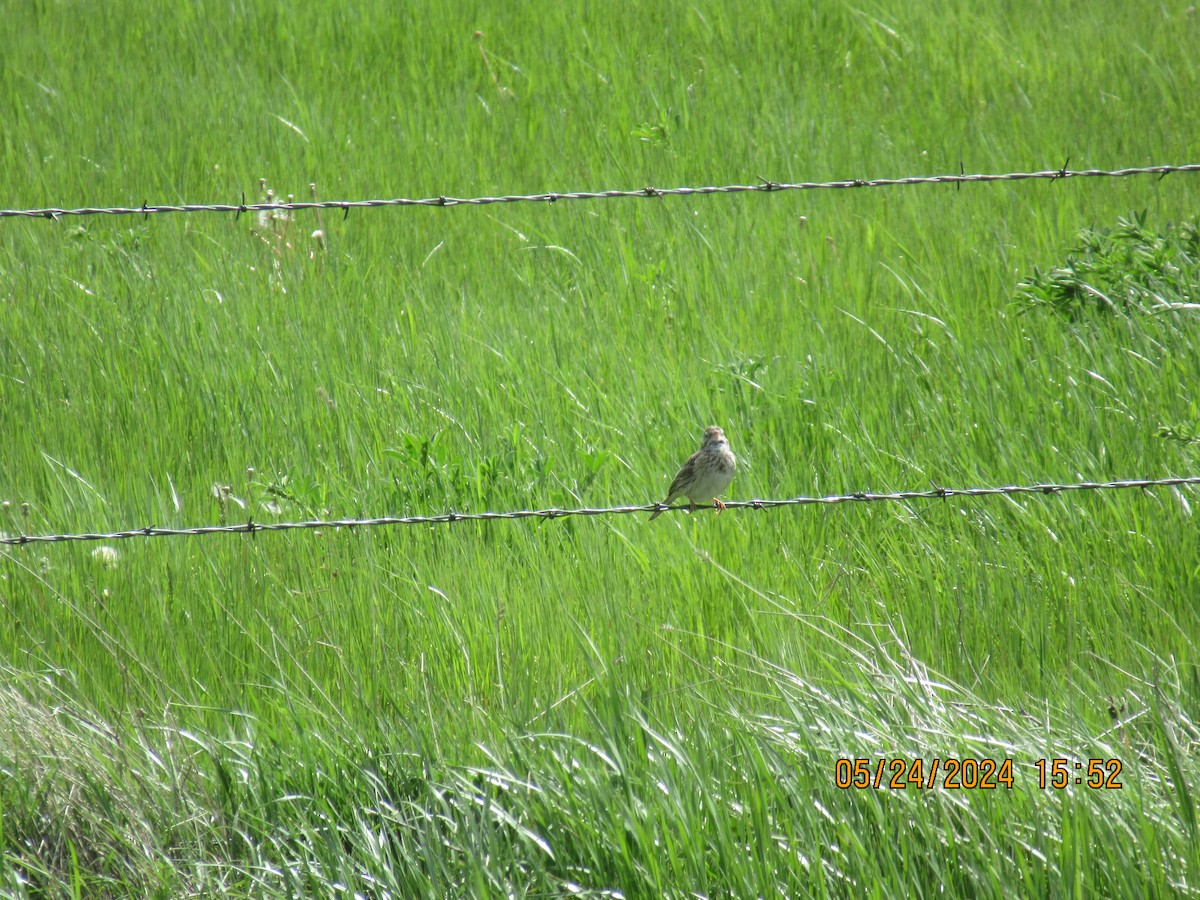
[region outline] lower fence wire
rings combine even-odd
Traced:
[[[692,508],[689,503],[671,506],[655,503],[601,508],[550,509],[470,513],[451,512],[435,515],[258,523],[251,519],[243,523],[183,528],[148,527],[123,531],[9,536],[0,536],[0,546],[81,541],[108,541],[140,537],[166,537],[214,534],[256,534],[260,532],[412,525],[440,525],[471,521],[535,519],[550,520],[578,516],[613,516]],[[724,502],[723,507],[730,510],[763,510],[788,506],[831,505],[858,503],[1022,495],[1027,494],[1053,495],[1073,491],[1107,491],[1200,485],[1200,475],[1169,478],[965,488],[944,488],[884,493],[861,491],[848,494],[780,499],[758,499]],[[714,505],[704,504],[695,509],[713,509]]]

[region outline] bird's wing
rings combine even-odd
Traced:
[[[678,471],[672,482],[668,491],[668,498],[665,502],[669,503],[683,495],[684,490],[693,479],[696,460],[699,455],[699,451],[689,458]]]

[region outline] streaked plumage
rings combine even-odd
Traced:
[[[685,496],[694,508],[698,503],[711,499],[718,512],[725,507],[717,497],[728,487],[734,476],[736,468],[736,458],[730,449],[722,428],[715,426],[710,426],[705,429],[701,447],[682,466],[671,483],[664,504],[668,505]],[[651,520],[658,517],[664,511],[660,509],[652,513]]]

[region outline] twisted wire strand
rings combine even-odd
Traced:
[[[599,508],[521,510],[504,512],[456,513],[410,516],[258,523],[251,519],[244,523],[205,526],[190,528],[166,528],[152,527],[103,533],[95,532],[82,533],[6,536],[0,537],[0,546],[85,541],[109,541],[140,537],[165,537],[309,530],[408,525],[438,525],[469,521],[515,520],[532,518],[550,520],[578,516],[624,515],[667,510],[691,509],[690,504],[665,505],[656,503]],[[942,488],[882,493],[862,491],[847,494],[779,499],[758,499],[725,502],[723,508],[760,510],[790,506],[821,505],[831,506],[846,503],[889,502],[960,497],[982,497],[1029,494],[1051,495],[1074,491],[1098,491],[1200,485],[1200,475],[1169,478],[963,488]],[[713,505],[704,503],[695,509],[712,509]]]
[[[1078,170],[1062,169],[994,174],[967,174],[789,183],[761,179],[758,184],[666,188],[648,187],[632,190],[574,191],[461,198],[445,196],[417,199],[405,198],[383,199],[224,204],[144,205],[140,207],[111,207],[0,209],[0,218],[57,218],[69,216],[108,215],[140,215],[209,212],[242,214],[255,212],[317,209],[349,211],[353,209],[404,206],[437,207],[467,206],[521,202],[552,203],[562,200],[583,200],[629,198],[656,198],[718,194],[866,188],[906,185],[984,183],[1038,179],[1054,181],[1062,179],[1096,177],[1113,178],[1152,174],[1162,177],[1171,173],[1200,172],[1200,163],[1123,168],[1112,170],[1090,169]]]

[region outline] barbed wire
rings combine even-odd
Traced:
[[[690,504],[667,505],[656,503],[648,505],[634,505],[600,508],[522,510],[506,512],[460,513],[452,512],[436,515],[259,523],[251,519],[244,523],[216,525],[177,529],[152,527],[104,533],[94,533],[0,536],[0,546],[81,541],[107,541],[141,537],[160,537],[280,531],[355,528],[402,525],[434,525],[470,521],[515,520],[533,518],[548,520],[578,516],[624,515],[660,511],[693,509]],[[1200,475],[1169,478],[965,488],[941,488],[884,493],[860,491],[848,494],[780,499],[757,499],[725,502],[721,508],[759,510],[790,506],[875,502],[897,502],[913,500],[1029,494],[1051,495],[1073,491],[1096,491],[1192,485],[1200,485]],[[698,510],[717,508],[712,503],[694,506]]]
[[[66,216],[111,215],[139,215],[208,212],[244,214],[263,211],[326,210],[342,210],[347,216],[351,209],[404,206],[443,207],[523,202],[552,203],[562,200],[583,200],[625,198],[656,198],[718,194],[865,188],[906,185],[983,183],[1040,179],[1054,181],[1071,178],[1096,177],[1116,178],[1155,173],[1161,178],[1171,173],[1200,172],[1200,164],[1166,165],[1105,170],[1096,169],[1070,170],[1064,165],[1061,169],[997,174],[968,174],[790,183],[776,182],[760,178],[759,184],[665,188],[647,187],[633,190],[575,191],[462,198],[447,196],[418,199],[385,199],[248,203],[228,204],[143,205],[139,207],[112,207],[0,209],[0,218],[43,218],[56,219]]]

